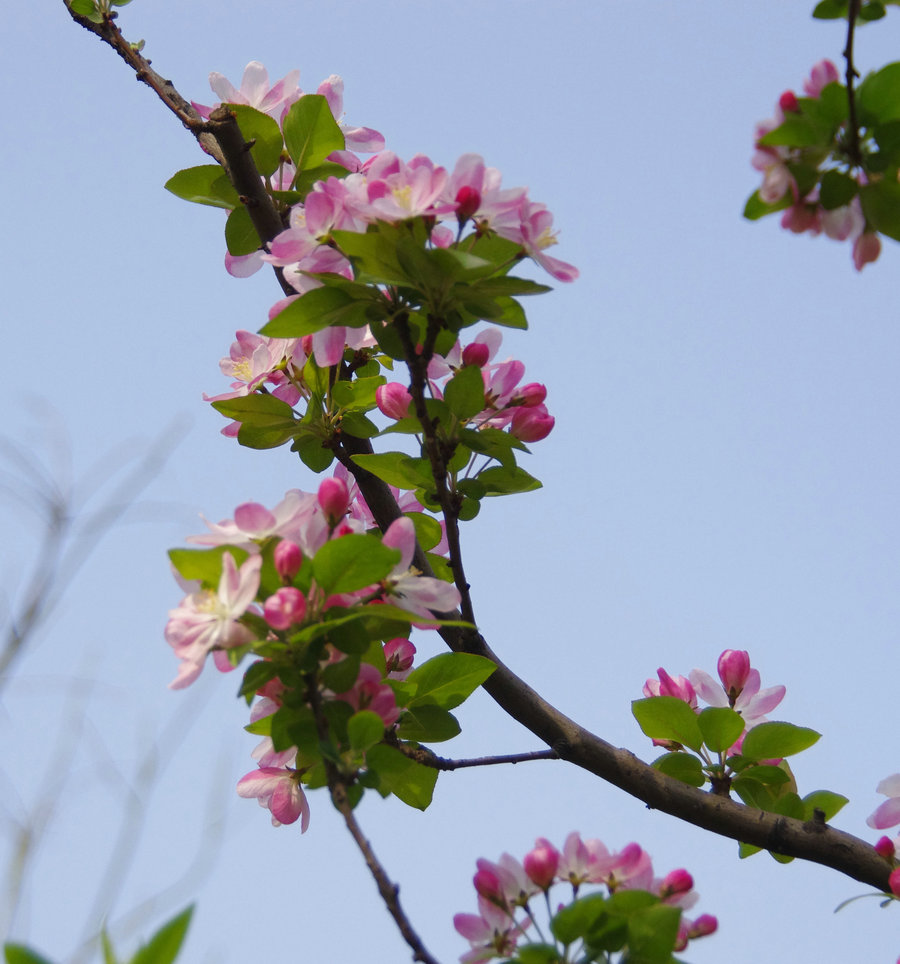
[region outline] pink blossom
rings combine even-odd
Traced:
[[[412,396],[404,386],[394,381],[380,386],[376,390],[376,402],[379,409],[387,417],[397,420],[407,417],[412,403]]]
[[[881,780],[875,791],[888,797],[867,819],[867,824],[874,829],[885,829],[900,824],[900,773],[896,773]]]
[[[174,689],[185,688],[201,674],[208,653],[216,649],[228,648],[250,642],[255,638],[253,632],[238,621],[254,600],[258,589],[262,559],[259,555],[249,557],[238,570],[231,552],[222,555],[222,571],[217,592],[199,590],[186,597],[176,609],[170,611],[165,631],[166,639],[181,661],[176,679],[168,685]]]
[[[880,856],[889,861],[893,861],[896,851],[895,842],[886,836],[882,836],[874,845],[874,849]]]
[[[856,270],[861,271],[864,266],[877,260],[881,251],[881,240],[877,234],[867,230],[855,240],[852,251],[853,261]]]
[[[280,587],[275,593],[267,598],[263,606],[263,613],[267,623],[275,630],[285,630],[294,625],[302,623],[305,617],[307,608],[307,600],[301,591],[293,587]]]
[[[299,783],[299,774],[291,768],[263,767],[246,775],[237,783],[237,791],[240,796],[246,798],[257,798],[261,806],[268,808],[271,812],[273,826],[295,823],[298,817],[301,821],[301,833],[305,833],[309,825],[310,813],[308,803]]]
[[[384,137],[377,131],[363,127],[351,127],[344,123],[343,97],[344,81],[339,75],[333,74],[319,84],[316,93],[325,97],[333,116],[339,125],[345,138],[347,149],[363,153],[370,153],[383,150],[385,145]]]
[[[377,668],[368,663],[362,662],[356,682],[345,692],[337,694],[337,698],[351,705],[356,711],[369,710],[380,716],[386,728],[393,726],[399,718],[401,711],[397,705],[393,690],[383,679]]]
[[[298,84],[299,70],[292,70],[281,80],[270,87],[268,73],[264,65],[257,61],[251,61],[245,68],[239,90],[235,88],[221,73],[213,72],[209,75],[210,88],[220,97],[220,103],[227,103],[248,105],[267,114],[280,122],[285,111],[302,95]],[[213,108],[194,103],[193,107],[206,119]]]
[[[410,640],[401,637],[392,639],[384,643],[383,649],[384,653],[388,678],[401,680],[406,678],[412,668],[416,651],[414,644]]]
[[[519,224],[498,225],[496,229],[498,234],[521,245],[526,254],[558,280],[568,282],[576,280],[580,276],[577,268],[544,253],[547,248],[557,243],[556,235],[552,230],[553,215],[544,205],[522,200],[518,212]]]
[[[286,539],[282,539],[276,546],[273,553],[273,562],[280,578],[287,583],[292,582],[302,566],[302,552],[297,544]]]
[[[401,559],[384,582],[391,601],[401,608],[427,618],[431,617],[433,613],[451,612],[459,606],[460,596],[455,586],[440,579],[423,576],[411,566],[416,541],[414,525],[410,519],[404,516],[392,522],[382,539],[383,545],[401,550]]]
[[[665,696],[673,696],[689,704],[693,710],[697,709],[697,696],[691,681],[682,676],[671,677],[663,668],[658,668],[658,680],[648,679],[644,685],[643,692],[646,697]]]
[[[509,433],[524,442],[535,442],[546,438],[552,430],[555,424],[555,418],[548,413],[546,408],[543,404],[532,407],[523,407],[515,409],[512,415]]]
[[[204,520],[211,532],[187,537],[188,542],[205,546],[232,545],[254,552],[258,551],[258,544],[273,535],[289,539],[302,546],[301,534],[317,507],[316,496],[294,489],[287,492],[283,500],[270,511],[258,503],[244,503],[236,508],[234,520],[224,520],[216,524]]]
[[[495,863],[484,858],[477,859],[476,890],[480,885],[485,893],[481,894],[501,907],[524,906],[539,889],[526,872],[522,863],[506,852]]]
[[[733,707],[743,718],[747,730],[766,720],[766,715],[778,706],[784,697],[786,689],[782,684],[760,690],[761,684],[759,670],[750,669],[741,692],[734,702]],[[694,669],[689,673],[690,680],[696,691],[705,702],[712,706],[725,707],[731,705],[728,694],[710,675],[699,669]]]
[[[461,964],[483,964],[495,957],[509,957],[514,955],[518,939],[531,922],[518,923],[513,916],[480,896],[478,902],[479,914],[456,914],[453,919],[455,930],[468,941],[473,948],[460,958]]]
[[[839,76],[836,66],[829,60],[823,59],[812,68],[810,76],[804,83],[804,90],[810,98],[819,98],[824,87],[830,83],[839,81]]]
[[[750,660],[748,652],[727,649],[721,654],[717,663],[717,672],[731,703],[738,698],[746,683],[750,670]]]
[[[318,503],[332,527],[347,513],[349,506],[349,492],[346,484],[342,479],[332,476],[323,480],[319,486],[317,494]]]
[[[533,849],[523,858],[523,865],[526,873],[533,882],[544,891],[548,890],[555,879],[560,861],[560,853],[551,843],[544,838],[538,838]]]

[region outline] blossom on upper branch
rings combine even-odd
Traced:
[[[888,797],[867,819],[867,824],[874,829],[884,829],[900,824],[900,772],[882,779],[876,787],[877,792]]]

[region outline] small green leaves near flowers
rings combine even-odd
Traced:
[[[900,5],[900,0],[862,0],[859,6],[856,19],[861,23],[871,22],[883,18],[886,14],[886,5]],[[812,16],[817,19],[825,20],[847,18],[849,12],[850,0],[821,0],[814,9]]]

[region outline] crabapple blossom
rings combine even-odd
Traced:
[[[896,773],[881,780],[875,791],[888,797],[867,819],[867,824],[874,829],[885,829],[900,824],[900,773]]]
[[[347,513],[349,506],[349,492],[346,484],[342,479],[334,477],[325,478],[320,484],[317,493],[317,501],[331,526],[336,526],[339,520]]]
[[[732,702],[729,694],[724,687],[724,680],[720,686],[703,670],[695,669],[690,672],[689,677],[697,694],[709,705],[722,707],[730,705],[742,715],[747,730],[766,720],[766,715],[778,706],[784,698],[786,688],[781,684],[760,690],[761,683],[759,671],[755,669],[749,669],[740,693]]]
[[[261,556],[251,556],[238,568],[231,553],[226,551],[222,557],[222,571],[217,592],[199,590],[186,597],[176,609],[170,611],[164,635],[181,661],[176,678],[169,686],[174,689],[185,688],[200,675],[208,654],[215,649],[223,649],[247,643],[254,638],[253,632],[237,620],[248,610],[255,598],[260,581]],[[227,663],[216,663],[222,669],[229,667]]]
[[[309,826],[310,812],[306,797],[300,785],[298,772],[288,767],[262,767],[256,771],[247,774],[238,781],[237,790],[239,796],[246,798],[256,798],[261,806],[270,809],[273,827],[293,823],[300,819],[301,833],[305,833]]]
[[[292,70],[281,80],[270,86],[268,73],[264,65],[257,61],[251,61],[245,68],[239,89],[220,73],[212,72],[209,76],[210,88],[220,97],[220,102],[209,108],[197,103],[192,104],[202,117],[207,118],[212,110],[221,103],[249,105],[280,122],[289,107],[302,95],[298,83],[300,70]]]
[[[533,849],[523,858],[523,865],[526,873],[533,882],[544,891],[548,890],[554,881],[560,863],[560,853],[551,843],[544,838],[538,838]]]
[[[459,606],[460,596],[456,587],[440,579],[420,575],[411,565],[416,543],[415,529],[411,520],[405,516],[396,520],[389,526],[382,539],[383,545],[401,550],[401,559],[385,581],[385,587],[392,600],[401,608],[427,618],[436,612],[451,612]]]
[[[273,560],[276,570],[283,581],[287,583],[291,582],[300,570],[303,559],[301,550],[297,544],[287,539],[282,539],[276,546],[273,553]]]
[[[689,679],[682,676],[671,677],[661,666],[658,670],[658,680],[648,679],[643,686],[644,695],[648,697],[661,696],[672,696],[687,702],[693,709],[697,709],[697,697],[694,687]]]
[[[302,622],[306,614],[307,608],[306,598],[301,591],[293,587],[288,586],[279,588],[275,593],[267,598],[263,606],[263,613],[267,623],[275,630],[286,630],[291,626]]]
[[[361,663],[358,678],[351,688],[344,692],[336,694],[337,698],[351,705],[356,711],[369,710],[381,717],[386,728],[393,726],[399,718],[401,711],[397,705],[393,690],[383,679],[377,668],[368,663]]]
[[[728,649],[721,654],[717,662],[717,669],[719,677],[732,705],[740,694],[746,684],[750,670],[750,660],[748,652]]]

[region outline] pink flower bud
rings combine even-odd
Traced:
[[[891,892],[896,896],[900,896],[900,868],[896,868],[891,873],[889,877],[889,887]]]
[[[535,442],[546,438],[552,430],[555,424],[555,418],[547,413],[546,407],[542,405],[531,407],[521,407],[516,409],[513,414],[510,425],[510,434],[524,442]]]
[[[818,98],[825,86],[830,83],[839,81],[839,75],[836,67],[830,60],[824,59],[816,64],[812,69],[809,79],[804,82],[804,90],[810,98]]]
[[[412,667],[416,650],[415,646],[407,638],[394,638],[384,644],[384,653],[386,664],[387,673],[406,673]]]
[[[779,106],[784,113],[790,112],[799,113],[800,111],[799,105],[795,94],[791,91],[787,90],[779,97]]]
[[[277,630],[286,630],[292,625],[300,623],[304,619],[307,606],[305,596],[297,589],[293,587],[282,587],[265,601],[263,609],[265,619],[270,626]]]
[[[895,853],[895,846],[893,841],[887,836],[882,836],[874,846],[875,851],[882,857],[888,860],[893,860]]]
[[[412,396],[404,386],[398,383],[389,383],[376,388],[376,402],[379,409],[387,417],[397,420],[407,417],[412,400]]]
[[[330,524],[334,527],[346,513],[349,507],[349,494],[346,484],[342,479],[331,477],[323,480],[318,489],[317,498],[318,502]]]
[[[718,927],[717,919],[714,915],[703,914],[694,921],[689,931],[689,938],[695,938],[710,935],[716,931]]]
[[[530,880],[546,892],[552,885],[556,875],[560,858],[560,852],[544,838],[539,838],[536,842],[535,848],[523,857],[523,865],[526,873]]]
[[[658,668],[658,680],[648,679],[643,688],[644,695],[648,697],[663,696],[673,696],[686,702],[693,708],[697,709],[697,696],[691,681],[683,676],[672,677],[662,668]]]
[[[694,884],[692,876],[685,869],[681,868],[672,871],[664,877],[660,885],[659,895],[663,900],[686,893],[692,889]]]
[[[747,651],[729,650],[723,651],[718,660],[717,667],[719,677],[732,705],[743,690],[750,672],[750,659]]]
[[[876,233],[870,232],[865,232],[858,237],[854,243],[852,251],[853,262],[856,270],[860,271],[865,264],[875,262],[878,258],[881,251],[881,242],[879,237]]]
[[[473,878],[473,883],[479,895],[492,903],[504,906],[506,902],[499,877],[492,871],[482,866],[476,873]]]
[[[463,224],[471,218],[481,205],[481,195],[476,189],[467,185],[463,185],[458,191],[455,199],[457,203],[456,217],[460,224]]]
[[[535,407],[541,404],[545,401],[547,393],[546,387],[539,383],[529,383],[518,390],[515,397],[523,407]]]
[[[289,540],[284,539],[279,542],[274,551],[274,563],[276,570],[283,581],[287,583],[292,582],[302,565],[302,554],[299,546]]]
[[[301,346],[302,350],[307,356],[311,356],[313,353],[313,335],[306,335],[301,338]]]
[[[464,366],[474,365],[480,368],[487,364],[490,358],[490,349],[488,345],[478,342],[473,342],[464,348],[462,354],[462,361]]]

